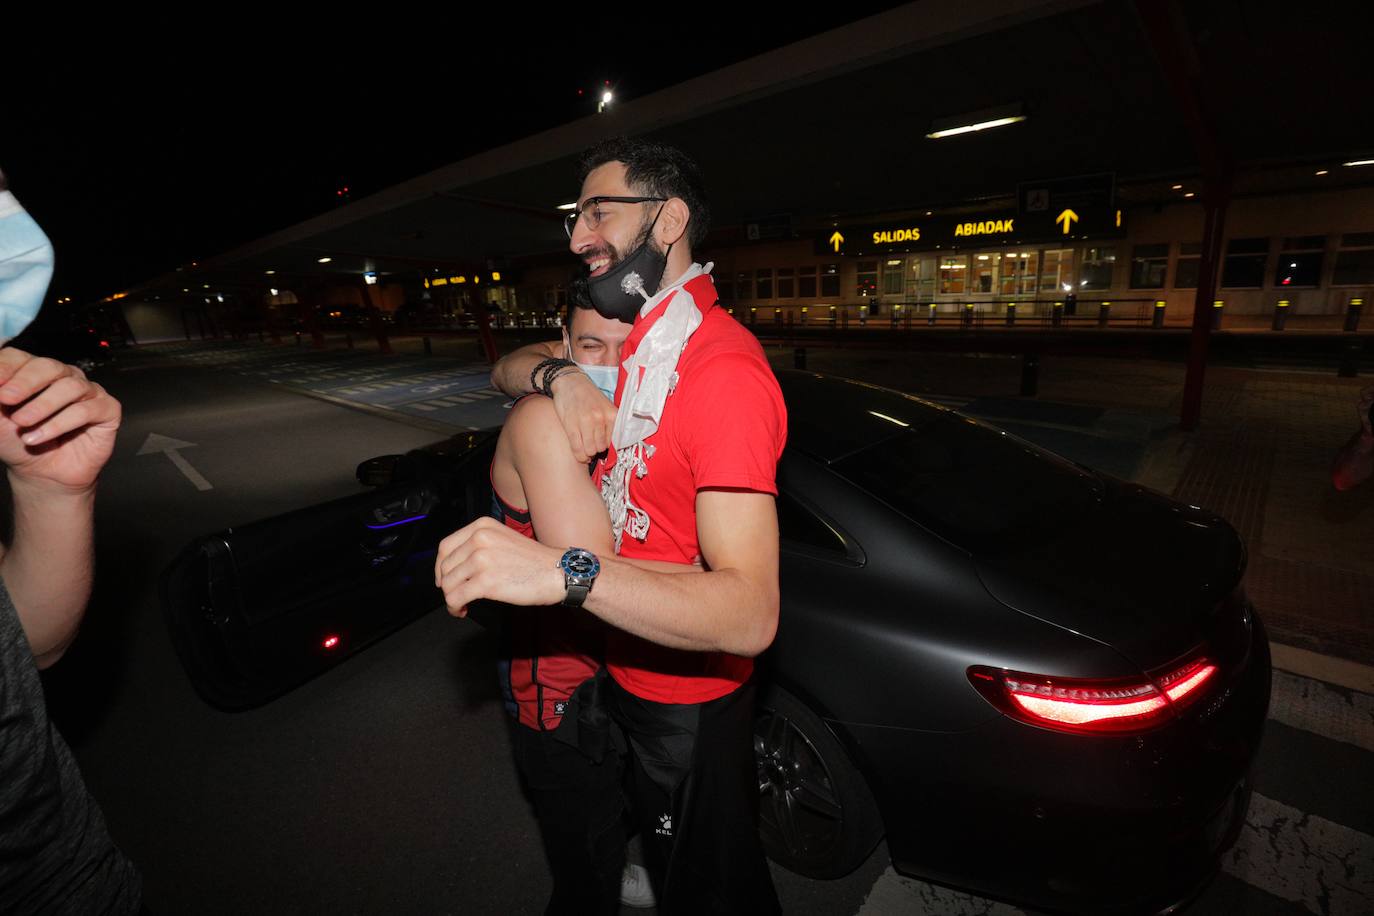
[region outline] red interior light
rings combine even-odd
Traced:
[[[1208,659],[1200,656],[1174,666],[1162,676],[1127,679],[1095,679],[1059,678],[977,666],[968,670],[970,682],[988,701],[1012,718],[1046,728],[1077,733],[1115,733],[1144,731],[1171,721],[1185,705],[1202,695],[1201,689],[1217,672],[1217,666]]]

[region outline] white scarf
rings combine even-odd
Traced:
[[[648,473],[647,461],[656,449],[643,441],[657,432],[666,399],[672,392],[678,380],[676,366],[688,339],[702,323],[702,311],[685,287],[688,282],[711,271],[713,264],[694,264],[675,283],[647,299],[639,314],[643,319],[667,298],[671,297],[663,313],[648,330],[634,351],[622,365],[626,372],[626,380],[612,435],[617,457],[616,463],[601,480],[601,494],[610,514],[617,554],[625,531],[641,542],[646,539],[650,525],[649,514],[632,502],[629,493],[631,475],[642,478]]]

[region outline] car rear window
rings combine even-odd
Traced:
[[[832,470],[951,543],[976,553],[996,552],[1048,531],[1058,530],[1094,507],[1101,485],[1089,472],[1006,433],[949,413],[832,463]]]

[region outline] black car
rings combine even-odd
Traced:
[[[1092,913],[1158,912],[1187,899],[1204,884],[1243,823],[1250,793],[1249,774],[1267,711],[1271,666],[1263,627],[1240,587],[1246,552],[1234,529],[1215,515],[1081,467],[956,412],[881,388],[799,372],[779,375],[789,410],[789,444],[778,469],[782,609],[777,641],[765,656],[756,734],[765,846],[773,860],[806,876],[837,877],[857,868],[884,835],[899,872],[1040,908]],[[435,546],[443,536],[487,510],[494,431],[461,435],[407,455],[374,458],[357,469],[370,492],[199,539],[169,568],[162,585],[174,643],[203,698],[228,710],[262,704],[443,602],[431,583]]]

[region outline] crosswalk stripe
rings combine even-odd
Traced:
[[[1308,911],[1325,916],[1358,916],[1374,911],[1374,838],[1255,793],[1252,798],[1247,818],[1235,845],[1222,861],[1223,870],[1249,884],[1282,899],[1301,904]]]
[[[1354,745],[1368,751],[1374,751],[1374,696],[1333,687],[1321,682],[1275,669],[1269,715],[1275,721],[1337,741]]]
[[[857,916],[895,916],[900,913],[915,916],[1026,916],[1025,911],[1009,905],[931,884],[920,880],[900,875],[889,865],[886,870],[875,882],[863,904],[857,912]]]

